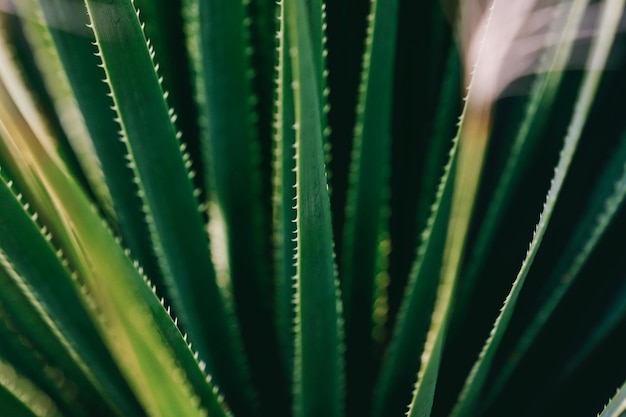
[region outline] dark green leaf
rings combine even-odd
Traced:
[[[251,391],[244,388],[250,384],[238,328],[218,287],[209,249],[209,243],[190,176],[189,156],[182,151],[175,125],[175,115],[168,108],[153,59],[153,51],[146,42],[138,15],[130,1],[86,1],[99,52],[120,123],[122,137],[127,147],[129,164],[135,173],[153,243],[172,302],[184,328],[191,334],[192,341],[216,381],[222,388],[232,404],[246,409],[253,404]]]
[[[371,406],[361,397],[372,389],[374,373],[374,342],[372,338],[375,327],[381,329],[385,320],[384,307],[386,287],[389,279],[387,268],[390,245],[388,231],[389,204],[388,200],[389,186],[393,81],[397,25],[398,2],[394,0],[385,2],[372,1],[362,74],[350,180],[340,273],[345,312],[347,349],[346,356],[348,415],[361,415]]]
[[[314,53],[305,0],[284,0],[284,16],[286,23],[293,80],[292,84],[295,110],[296,158],[296,205],[297,245],[295,363],[294,368],[294,414],[299,417],[310,417],[324,415],[339,417],[343,414],[344,383],[342,354],[343,350],[341,309],[334,260],[330,204],[325,168],[320,103],[323,98],[320,94],[319,86],[322,81],[316,71]]]
[[[595,93],[601,77],[601,71],[594,70],[605,66],[619,22],[619,11],[623,10],[624,0],[611,0],[602,14],[601,30],[593,42],[587,65],[591,71],[585,73],[584,81],[580,89],[577,101],[551,185],[531,243],[525,259],[508,296],[485,345],[467,380],[458,402],[452,414],[455,417],[464,417],[472,414],[479,400],[479,396],[487,379],[489,369],[512,315],[521,290],[545,233],[554,210],[555,204],[569,168],[594,99]],[[586,6],[585,1],[582,5],[574,4],[574,8],[580,7],[583,12]]]

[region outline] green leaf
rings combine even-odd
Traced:
[[[254,108],[257,98],[253,95],[251,58],[252,50],[249,35],[251,19],[244,1],[214,0],[187,0],[183,3],[187,38],[187,45],[193,67],[193,77],[196,101],[200,112],[199,119],[206,182],[208,186],[209,230],[214,247],[213,255],[218,281],[222,282],[229,298],[233,298],[236,313],[239,321],[255,387],[259,392],[262,407],[280,415],[287,410],[272,410],[283,403],[288,391],[286,382],[282,380],[283,372],[274,372],[280,365],[272,316],[270,269],[270,251],[266,243],[266,215],[262,210],[259,160],[259,145]]]
[[[441,85],[438,94],[437,109],[434,119],[431,138],[424,157],[424,168],[420,183],[420,190],[416,213],[418,227],[422,228],[426,223],[431,211],[433,202],[436,196],[438,184],[441,179],[446,156],[451,142],[450,138],[455,136],[454,123],[459,113],[459,80],[461,69],[461,65],[456,46],[452,43],[448,48]]]
[[[13,415],[23,417],[60,417],[55,405],[50,399],[28,380],[17,374],[15,370],[11,365],[0,359],[0,403],[3,407],[2,411],[3,415]]]
[[[442,261],[442,255],[445,244],[448,217],[450,212],[455,169],[457,157],[458,139],[455,137],[436,195],[426,227],[424,231],[408,281],[401,307],[388,350],[381,366],[381,372],[376,382],[372,406],[372,416],[383,417],[389,408],[400,402],[409,398],[411,393],[410,386],[414,381],[419,368],[419,353],[424,344],[429,325],[430,314],[434,305],[438,276]]]
[[[464,255],[465,246],[479,185],[491,129],[491,108],[495,95],[494,87],[490,77],[502,62],[506,48],[498,49],[502,44],[506,45],[507,37],[501,37],[493,28],[492,19],[502,18],[495,0],[484,14],[485,20],[484,26],[471,41],[478,42],[476,56],[470,56],[466,59],[477,59],[471,73],[465,77],[470,81],[464,110],[462,114],[456,139],[458,147],[453,175],[454,180],[443,255],[435,304],[421,359],[421,363],[413,396],[407,415],[411,417],[420,416],[430,416],[432,409],[443,349],[447,336],[448,327],[452,313],[458,278]]]
[[[119,244],[73,177],[68,175],[54,148],[50,150],[32,129],[30,123],[36,124],[36,118],[26,121],[20,109],[16,109],[12,94],[18,94],[23,109],[28,110],[28,95],[17,86],[8,94],[4,88],[4,81],[9,65],[2,67],[0,91],[7,99],[0,101],[0,119],[13,121],[21,129],[7,131],[15,148],[21,150],[24,167],[45,185],[45,194],[35,190],[30,193],[47,210],[52,222],[46,225],[55,233],[53,238],[33,222],[37,215],[28,213],[3,177],[0,185],[3,231],[0,235],[0,246],[19,275],[27,276],[39,299],[56,310],[55,321],[64,325],[63,331],[74,336],[73,340],[92,345],[97,354],[100,339],[89,326],[94,322],[100,335],[142,405],[152,414],[201,415],[200,403],[205,409],[223,412],[223,408],[203,376],[198,384],[198,364],[168,314],[138,270],[139,265],[132,262]],[[109,373],[117,369],[101,354],[88,360],[99,381],[109,385],[107,392],[118,407],[125,408],[127,402],[115,392],[125,387],[124,383],[111,383]],[[74,314],[67,306],[79,306],[85,303],[89,314]],[[81,289],[81,301],[69,299],[76,285]],[[77,274],[70,274],[63,264],[73,267]],[[58,252],[48,240],[63,247]],[[56,272],[60,279],[46,280]],[[122,414],[141,415],[133,410]],[[37,132],[45,139],[49,132]],[[64,252],[67,261],[58,258]],[[193,385],[193,391],[187,382],[187,377]],[[179,360],[187,368],[181,370]],[[76,283],[70,279],[70,275],[76,277]]]
[[[377,303],[384,303],[386,288],[389,278],[387,269],[390,246],[388,235],[390,158],[393,80],[397,25],[398,2],[394,0],[383,2],[372,0],[370,7],[368,34],[366,42],[355,133],[342,253],[343,258],[340,272],[346,324],[346,340],[347,406],[349,415],[362,415],[369,407],[368,401],[363,401],[363,394],[371,391],[374,377],[374,345],[372,337],[374,328],[384,326],[385,306],[377,307]]]
[[[460,317],[464,317],[475,294],[473,290],[480,276],[497,230],[518,188],[517,185],[524,180],[527,170],[532,164],[534,151],[537,151],[543,137],[541,134],[551,112],[554,108],[556,95],[573,49],[578,27],[583,17],[587,0],[575,2],[563,3],[555,7],[556,16],[551,23],[549,31],[558,41],[545,49],[540,58],[538,73],[534,80],[525,106],[523,118],[517,128],[504,168],[500,176],[477,237],[468,260],[467,270],[464,274],[455,313]]]
[[[327,175],[331,176],[328,167],[331,157],[329,138],[330,133],[330,129],[328,125],[328,117],[329,107],[328,100],[330,91],[327,85],[327,76],[328,74],[326,62],[327,52],[326,45],[327,41],[326,36],[326,2],[323,0],[306,0],[307,12],[306,17],[308,21],[308,28],[310,32],[312,56],[316,72],[316,78],[319,80],[318,85],[320,99],[319,101],[321,120],[321,129],[324,141],[325,158]]]
[[[46,241],[52,239],[47,229],[63,231],[67,221],[57,211],[57,205],[53,196],[48,189],[48,183],[40,177],[36,167],[31,165],[33,156],[43,156],[48,150],[54,155],[50,160],[64,176],[69,176],[66,167],[54,149],[42,149],[49,143],[39,144],[37,134],[49,135],[29,100],[29,96],[20,90],[20,80],[13,76],[11,60],[6,58],[5,44],[0,41],[0,53],[5,63],[0,70],[0,115],[3,144],[18,161],[17,165],[25,179],[24,184],[29,188],[25,193],[39,210],[43,210],[46,214],[40,218],[48,226],[32,232],[35,240],[28,246],[28,250],[18,251],[19,256],[16,260],[9,256],[7,268],[16,268],[15,278],[19,283],[23,276],[38,300],[45,305],[54,322],[65,332],[70,344],[93,364],[87,374],[94,374],[92,381],[101,380],[105,392],[114,399],[119,408],[135,413],[137,408],[135,400],[129,398],[127,387],[98,337],[95,329],[77,296],[68,272],[59,263],[58,256],[54,255],[40,262],[41,269],[31,268],[31,261],[36,258],[30,251],[45,253],[48,245]],[[55,240],[68,248],[70,258],[81,258],[71,249],[75,238],[65,232],[60,232]],[[22,238],[26,238],[24,229],[18,229],[12,233]],[[32,213],[32,219],[23,220],[28,224],[39,216]],[[5,79],[12,82],[10,91],[6,88]],[[4,171],[1,179],[11,185],[11,181],[6,179]],[[33,155],[32,145],[40,145]],[[11,242],[13,237],[9,235],[3,237]],[[29,116],[28,122],[24,117],[24,113]],[[15,224],[9,225],[13,227],[20,227]],[[21,106],[17,109],[16,101]],[[9,224],[5,219],[2,224]],[[83,372],[88,368],[83,365]],[[18,200],[23,197],[20,192]],[[49,348],[53,348],[52,341]]]
[[[589,198],[589,206],[578,223],[570,240],[553,272],[546,282],[546,288],[550,288],[549,294],[541,299],[540,308],[531,320],[518,341],[511,355],[495,378],[486,403],[490,404],[500,392],[515,370],[569,289],[576,280],[581,270],[587,261],[616,216],[626,197],[626,171],[624,165],[626,158],[626,136],[623,136],[620,144],[607,163],[604,171],[598,181],[593,193]],[[600,337],[588,337],[582,350],[587,350],[586,346],[592,341],[599,341]],[[598,325],[594,333],[601,330],[604,326]]]
[[[293,325],[295,318],[294,303],[295,289],[293,283],[296,272],[294,257],[297,248],[295,239],[296,228],[295,219],[297,214],[294,206],[296,195],[294,186],[296,182],[295,161],[295,132],[293,128],[295,121],[293,93],[291,89],[292,79],[291,64],[289,60],[289,46],[284,11],[281,2],[279,16],[279,27],[277,51],[278,59],[276,89],[277,94],[274,109],[274,119],[273,197],[275,261],[276,322],[279,345],[286,380],[292,381],[294,352],[293,339]]]
[[[447,334],[447,327],[450,319],[452,304],[467,232],[478,181],[476,176],[479,172],[484,150],[485,142],[480,142],[463,154],[459,151],[455,175],[448,229],[442,263],[442,268],[433,315],[423,351],[418,379],[408,414],[410,417],[419,416],[430,416],[443,348]],[[468,129],[468,138],[485,140],[484,133],[478,125]],[[459,134],[459,141],[464,137]],[[469,181],[458,181],[466,178]],[[483,113],[478,118],[483,118]]]
[[[112,354],[142,404],[150,414],[202,415],[194,402],[190,388],[173,355],[157,330],[161,327],[155,323],[155,317],[150,314],[145,294],[149,289],[131,262],[125,255],[76,184],[48,167],[47,176],[58,199],[66,203],[62,209],[65,216],[72,219],[68,225],[80,244],[82,254],[90,272],[79,274],[76,284],[81,288],[83,299],[88,306],[89,317],[79,317],[84,320],[93,319]],[[3,219],[0,246],[19,273],[27,273],[31,281],[37,277],[43,278],[55,268],[63,268],[54,250],[4,181],[1,181],[2,205],[1,210]],[[97,359],[95,363],[102,367],[107,362]],[[43,290],[40,280],[37,289]],[[59,190],[59,182],[65,186]],[[153,293],[153,301],[159,303]],[[39,299],[47,294],[40,293]],[[160,319],[168,316],[165,312]],[[80,305],[75,301],[70,305]],[[92,338],[83,340],[94,342]]]
[[[602,13],[599,34],[593,39],[591,51],[587,63],[587,68],[560,156],[548,194],[525,259],[501,311],[495,322],[490,335],[479,357],[472,370],[460,395],[459,400],[452,413],[452,417],[461,417],[472,415],[477,404],[487,378],[489,369],[512,315],[521,290],[545,233],[574,154],[594,99],[595,94],[612,45],[619,22],[620,12],[624,6],[624,0],[611,0],[606,6]],[[584,11],[584,6],[579,7]]]
[[[253,94],[256,99],[254,110],[256,117],[256,128],[259,146],[258,160],[254,162],[259,168],[260,180],[260,193],[262,200],[271,193],[270,189],[272,185],[271,175],[266,175],[271,172],[271,166],[275,116],[275,105],[277,88],[276,81],[276,67],[278,60],[277,54],[279,23],[278,16],[279,12],[278,1],[255,1],[245,3],[250,21],[248,29],[250,43],[252,50],[250,64],[254,71],[252,82]]]
[[[622,417],[626,412],[626,382],[617,392],[604,409],[597,417]]]
[[[245,361],[239,331],[217,284],[209,250],[209,243],[190,177],[188,155],[182,152],[175,125],[175,114],[168,108],[153,59],[153,53],[144,36],[138,14],[130,1],[116,0],[109,2],[88,0],[86,3],[97,44],[120,123],[122,139],[127,147],[129,164],[135,173],[154,247],[172,302],[184,328],[192,335],[192,341],[213,376],[224,391],[231,404],[244,410],[249,410],[253,403]]]
[[[65,415],[69,417],[79,417],[87,414],[89,409],[84,406],[84,398],[78,398],[76,386],[65,374],[45,360],[40,352],[36,350],[31,341],[27,339],[21,334],[15,333],[18,331],[11,321],[6,317],[6,313],[0,306],[0,337],[3,342],[0,346],[0,358],[14,367],[16,371],[32,381],[55,402]],[[9,399],[1,403],[7,404]],[[22,415],[16,412],[13,414]]]
[[[393,329],[391,341],[384,356],[376,382],[372,404],[373,416],[380,416],[405,412],[407,404],[411,397],[411,386],[419,369],[419,355],[416,355],[423,347],[435,298],[438,274],[441,264],[447,224],[446,219],[449,214],[453,180],[449,177],[455,168],[456,142],[452,143],[452,131],[448,125],[456,119],[455,112],[458,106],[458,91],[459,63],[455,46],[450,46],[446,65],[439,94],[439,100],[431,142],[425,160],[431,167],[425,168],[418,201],[424,208],[417,211],[418,225],[424,225],[424,231],[418,239],[419,243],[409,276],[397,321]],[[448,159],[447,163],[439,165],[443,157]],[[391,250],[399,249],[394,245]]]
[[[177,111],[177,126],[183,133],[182,141],[186,144],[191,157],[195,164],[200,162],[200,148],[199,129],[197,124],[198,110],[195,105],[190,75],[191,71],[191,64],[185,46],[184,22],[182,12],[182,6],[183,0],[134,0],[135,8],[141,12],[141,20],[145,23],[144,32],[154,49],[159,65],[159,73],[163,78],[162,87],[168,94],[168,104]],[[195,184],[204,186],[204,179],[202,175],[197,175],[194,179]]]
[[[23,16],[22,24],[33,51],[33,55],[35,59],[54,104],[62,126],[70,144],[87,179],[101,206],[110,218],[115,218],[112,199],[104,177],[88,128],[72,90],[71,83],[63,69],[61,59],[55,45],[49,28],[44,20],[43,11],[36,0],[15,1],[18,12]],[[56,27],[64,25],[69,16],[56,15],[54,20]],[[72,14],[76,14],[76,5],[84,7],[79,0],[72,4],[65,1],[65,9],[70,6]],[[81,28],[83,32],[70,35],[75,38],[79,38],[89,31]],[[56,30],[66,31],[75,29],[68,27]],[[43,2],[44,5],[50,6],[52,2]],[[99,83],[93,85],[97,87],[102,87]]]
[[[94,54],[98,49],[92,44],[95,40],[93,32],[87,27],[90,22],[83,0],[47,0],[38,2],[39,13],[44,16],[49,34],[54,42],[54,51],[50,51],[62,65],[62,71],[52,71],[52,75],[60,72],[66,75],[71,88],[69,100],[74,101],[80,109],[91,145],[94,149],[98,165],[104,174],[104,179],[113,200],[112,202],[115,213],[109,213],[109,219],[122,237],[125,244],[133,253],[151,279],[160,285],[164,283],[157,263],[148,228],[132,170],[128,167],[127,150],[123,142],[119,140],[119,123],[115,121],[116,115],[108,85],[102,82],[106,75],[100,66],[101,62],[100,58]],[[50,83],[56,83],[53,75]]]
[[[326,415],[338,417],[343,414],[344,381],[342,356],[343,352],[341,309],[334,260],[330,204],[324,162],[323,136],[320,109],[320,80],[316,70],[306,5],[303,0],[284,0],[284,16],[286,23],[293,80],[292,84],[295,108],[296,155],[297,263],[296,286],[296,326],[294,380],[294,414],[299,417]]]
[[[107,368],[117,370],[108,356],[93,349],[93,341],[98,340],[93,328],[84,320],[88,315],[73,291],[73,284],[69,275],[56,268],[62,274],[55,274],[52,266],[44,279],[49,280],[53,279],[56,284],[53,289],[37,281],[37,277],[31,274],[25,275],[30,280],[25,280],[10,263],[0,249],[0,284],[3,290],[0,297],[0,333],[5,341],[0,348],[0,355],[10,360],[14,365],[21,364],[20,370],[35,383],[39,385],[67,412],[74,416],[83,414],[97,406],[99,415],[124,415],[130,413],[142,414],[141,409],[128,394],[127,387],[118,375],[104,372]],[[41,290],[51,293],[52,297],[42,296]],[[30,290],[34,284],[39,290]],[[65,293],[59,295],[59,288]],[[80,337],[90,339],[84,342]]]

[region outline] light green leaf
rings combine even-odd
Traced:
[[[151,415],[202,415],[189,385],[169,347],[164,343],[154,316],[150,312],[145,296],[150,290],[133,265],[124,253],[75,183],[68,181],[52,168],[48,167],[46,177],[50,182],[58,200],[66,203],[60,209],[67,218],[72,218],[68,225],[79,243],[85,263],[77,279],[90,314],[106,344],[141,403]],[[21,273],[27,273],[31,276],[44,276],[55,264],[61,266],[54,249],[48,242],[4,181],[1,182],[3,228],[0,246]],[[168,318],[164,309],[160,319]],[[103,257],[104,253],[117,255]],[[153,293],[153,302],[159,303]]]
[[[428,417],[431,413],[442,354],[452,310],[458,278],[463,259],[466,241],[478,189],[491,128],[491,107],[494,94],[490,76],[501,64],[504,52],[495,47],[508,40],[493,30],[492,19],[502,18],[497,0],[495,0],[485,14],[484,27],[472,41],[478,42],[475,66],[471,75],[466,76],[470,81],[464,109],[457,134],[458,147],[455,170],[451,173],[454,179],[443,257],[434,309],[423,352],[421,356],[421,364],[413,396],[407,416],[412,417]]]
[[[8,363],[0,359],[0,403],[3,407],[2,411],[3,415],[18,415],[21,417],[61,417],[56,408],[55,404],[42,392],[28,380],[17,374],[14,368]]]
[[[47,227],[33,231],[35,239],[18,259],[7,258],[5,270],[9,272],[14,267],[18,269],[13,275],[15,282],[30,281],[30,287],[39,303],[45,304],[47,312],[64,332],[75,350],[93,362],[90,370],[83,364],[82,370],[89,374],[93,373],[92,381],[99,380],[121,409],[137,410],[134,400],[125,392],[126,386],[97,335],[95,329],[78,298],[69,274],[59,263],[58,257],[53,254],[50,258],[41,260],[41,269],[30,268],[32,261],[26,254],[32,252],[41,253],[47,246],[46,240],[51,240],[48,230],[58,231],[55,242],[68,249],[67,258],[79,260],[81,256],[73,250],[74,237],[65,230],[66,222],[63,216],[57,212],[57,204],[48,187],[48,182],[42,177],[33,162],[33,156],[43,157],[48,151],[53,156],[48,159],[64,177],[70,178],[67,167],[47,140],[38,143],[39,134],[46,140],[51,134],[35,109],[30,96],[22,88],[21,80],[16,74],[4,42],[0,42],[0,56],[6,64],[0,67],[0,136],[3,150],[8,150],[8,155],[13,156],[16,170],[26,191],[18,194],[18,201],[24,194],[37,210],[45,213],[40,219]],[[57,330],[56,336],[67,349],[70,345]],[[25,231],[19,228],[12,233],[26,240]],[[2,172],[2,180],[11,185],[12,181],[7,179],[6,172]],[[33,219],[27,219],[27,224],[40,216],[32,214]],[[39,151],[33,151],[32,146],[36,146]],[[6,81],[10,82],[8,90]]]
[[[83,171],[102,208],[110,218],[115,219],[112,199],[101,168],[94,146],[88,124],[84,118],[76,98],[72,90],[71,82],[64,70],[62,62],[62,57],[53,40],[52,31],[63,32],[74,38],[74,44],[78,44],[75,39],[88,34],[88,29],[81,26],[82,33],[68,33],[77,28],[68,22],[75,16],[77,11],[84,11],[84,6],[80,0],[72,1],[65,0],[61,6],[58,2],[43,2],[44,7],[53,5],[70,12],[65,15],[53,12],[53,20],[57,29],[50,28],[46,22],[38,0],[25,0],[14,3],[21,16],[24,29],[33,51],[33,55],[52,99],[63,129]],[[102,89],[101,83],[94,84],[90,88]],[[58,28],[67,22],[67,27]],[[89,45],[87,38],[82,39]],[[105,127],[100,123],[99,128]],[[105,117],[109,112],[104,112]],[[115,129],[109,132],[114,133]]]
[[[101,59],[96,55],[97,49],[93,44],[95,40],[93,32],[87,27],[90,22],[85,5],[84,0],[49,0],[34,2],[29,0],[45,20],[54,48],[50,55],[54,54],[62,67],[57,71],[51,71],[51,84],[56,82],[54,74],[59,73],[66,77],[70,88],[67,100],[74,102],[80,110],[88,141],[95,154],[88,157],[96,159],[98,167],[104,175],[104,180],[111,195],[114,213],[107,213],[114,228],[154,282],[161,285],[163,282],[150,237],[137,187],[133,170],[128,167],[127,150],[123,142],[119,140],[119,125],[108,85],[101,81],[106,77],[105,71],[100,67]]]
[[[602,412],[597,417],[623,417],[626,413],[626,384],[624,384],[606,406]]]
[[[54,286],[48,285],[32,273],[26,273],[23,278],[11,264],[2,250],[0,250],[0,284],[2,288],[0,299],[0,332],[3,342],[0,348],[0,355],[15,365],[22,363],[20,370],[34,382],[44,388],[65,412],[81,415],[97,404],[101,413],[120,416],[130,413],[143,414],[141,409],[133,398],[109,356],[99,345],[99,339],[87,319],[88,315],[74,291],[70,275],[60,267],[57,257],[51,254],[51,264],[47,265],[47,273],[42,279],[55,282]],[[16,265],[23,269],[21,262]]]
[[[13,120],[20,129],[9,130],[7,139],[12,141],[15,148],[20,150],[26,168],[44,185],[45,193],[31,190],[38,206],[46,207],[52,221],[48,226],[56,237],[48,237],[34,221],[36,215],[27,212],[4,178],[1,180],[3,229],[0,246],[18,274],[27,276],[37,290],[39,299],[57,305],[57,314],[67,315],[70,311],[56,295],[73,294],[65,290],[61,283],[76,285],[81,289],[82,303],[87,305],[89,314],[78,314],[65,322],[82,321],[88,324],[91,319],[140,402],[152,414],[202,415],[200,404],[211,410],[222,410],[221,406],[204,379],[199,387],[191,363],[198,369],[196,360],[188,361],[183,354],[180,359],[190,369],[182,369],[172,351],[181,352],[177,347],[186,344],[165,310],[138,270],[138,266],[130,260],[73,177],[68,175],[54,148],[47,148],[36,132],[46,137],[49,132],[32,130],[30,123],[37,123],[36,119],[26,120],[13,101],[17,98],[24,109],[28,109],[28,94],[17,85],[8,94],[1,83],[4,100],[0,101],[0,117],[2,121]],[[48,239],[60,244],[69,263],[76,272],[78,283],[73,283]],[[74,332],[75,339],[97,345],[100,338],[91,336],[84,325]],[[44,279],[56,267],[62,277],[56,287]],[[100,356],[93,363],[94,373],[99,367],[116,369]],[[0,73],[3,83],[9,66],[3,66]],[[66,304],[80,306],[81,301],[66,300]],[[116,403],[120,407],[126,407],[124,399]],[[193,391],[187,380],[188,376],[195,385]],[[102,384],[108,383],[109,378],[102,378]]]

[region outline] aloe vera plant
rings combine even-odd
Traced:
[[[166,416],[427,417],[595,415],[614,417],[624,415],[626,294],[625,265],[626,129],[624,122],[624,0],[463,0],[326,2],[322,0],[0,0],[0,416]]]

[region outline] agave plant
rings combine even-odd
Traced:
[[[623,0],[358,1],[288,0],[0,0],[0,416],[188,416],[247,417],[280,416],[514,416],[593,415],[624,381],[626,297],[625,265],[626,127],[624,121]],[[624,387],[602,413],[602,417],[623,416],[626,394]]]

